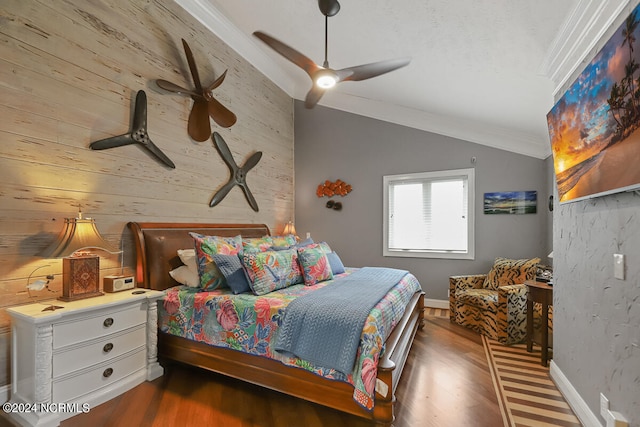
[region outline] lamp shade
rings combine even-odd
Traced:
[[[284,236],[285,235],[291,234],[295,236],[297,235],[295,227],[292,221],[289,221],[285,226],[283,232]]]
[[[41,253],[41,256],[47,258],[57,258],[66,257],[71,255],[78,251],[90,249],[99,249],[104,250],[113,254],[121,252],[103,239],[97,229],[93,219],[84,219],[80,217],[78,218],[65,218],[65,222],[64,227],[54,242]]]

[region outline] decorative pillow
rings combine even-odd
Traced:
[[[537,269],[537,265],[540,261],[540,258],[526,259],[508,259],[497,257],[493,266],[485,279],[483,286],[486,289],[498,290],[498,287],[509,285],[521,284],[528,280],[534,280]]]
[[[315,243],[313,239],[310,237],[306,239],[295,244],[294,246],[298,247],[302,247],[310,245]]]
[[[194,239],[195,245],[195,251],[197,258],[198,274],[200,278],[200,285],[203,290],[208,291],[214,290],[220,287],[224,284],[224,277],[220,272],[212,258],[214,254],[236,255],[240,252],[242,245],[242,239],[240,235],[233,237],[207,236],[192,232],[191,235]]]
[[[196,270],[194,270],[185,265],[179,267],[170,271],[169,273],[174,280],[183,285],[186,285],[190,287],[198,287],[200,284],[200,280]]]
[[[213,254],[213,260],[221,273],[224,277],[228,286],[234,294],[238,294],[250,291],[251,289],[240,259],[238,255],[233,255]]]
[[[323,248],[320,244],[314,244],[298,249],[298,257],[303,271],[304,281],[305,285],[309,286],[333,278],[333,273],[326,254]]]
[[[340,274],[345,272],[345,269],[343,263],[340,258],[336,252],[331,252],[326,254],[333,275],[335,275]]]
[[[291,249],[295,248],[295,249],[306,246],[311,244],[315,244],[312,238],[310,238],[293,245],[285,246],[273,246],[272,245],[271,250],[277,250],[275,251]]]
[[[303,283],[303,279],[298,262],[298,256],[295,249],[280,251],[244,252],[243,257],[243,264],[246,270],[248,276],[251,289],[255,295],[263,295],[270,292],[287,287],[294,284]]]
[[[284,247],[284,246],[288,247],[296,244],[297,240],[293,234],[289,234],[287,235],[275,236],[271,236],[272,244],[272,246]]]
[[[270,249],[272,245],[272,240],[270,236],[265,236],[261,238],[242,238],[242,248],[243,252],[247,251],[248,252],[262,252],[266,251]]]
[[[178,249],[177,253],[182,263],[197,273],[197,261],[195,251],[194,249]]]
[[[322,248],[325,253],[326,254],[332,252],[332,250],[328,244],[324,241],[319,243],[320,247]]]

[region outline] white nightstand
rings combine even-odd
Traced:
[[[163,369],[157,361],[157,300],[163,296],[162,292],[144,289],[144,293],[133,293],[142,289],[134,289],[71,302],[49,301],[6,309],[12,319],[12,377],[11,402],[31,411],[11,412],[11,416],[22,425],[45,426],[57,426],[60,421],[75,415],[88,407],[92,408],[130,389],[146,380],[150,381],[163,375]],[[42,311],[49,303],[65,307],[54,311]]]

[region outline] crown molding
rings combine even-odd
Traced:
[[[333,92],[324,96],[320,105],[327,107],[409,127],[512,152],[542,159],[547,158],[551,153],[548,137],[540,138],[514,130],[471,120],[436,114],[373,100]]]
[[[549,78],[554,83],[553,96],[556,101],[561,95],[560,91],[565,88],[569,80],[584,64],[587,57],[607,33],[612,30],[612,25],[620,16],[623,11],[631,4],[637,4],[638,0],[580,0],[554,39],[539,69],[539,73]]]
[[[250,37],[243,33],[216,8],[207,0],[175,0],[175,2],[219,38],[284,91],[292,98],[295,91],[295,83],[263,50],[258,47],[256,42]]]

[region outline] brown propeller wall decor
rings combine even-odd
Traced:
[[[206,87],[202,86],[198,72],[192,52],[186,41],[182,39],[183,46],[192,78],[195,86],[195,90],[189,90],[168,81],[161,79],[156,79],[156,84],[161,88],[170,92],[190,96],[194,102],[188,120],[188,133],[191,138],[199,142],[203,142],[211,137],[211,128],[209,116],[220,126],[226,128],[231,127],[237,120],[236,115],[214,98],[212,91],[222,84],[226,76],[227,70],[210,85]]]
[[[326,90],[343,81],[361,81],[381,75],[410,64],[411,58],[401,58],[383,61],[336,70],[329,67],[328,58],[328,18],[337,14],[341,8],[338,0],[318,0],[319,9],[325,17],[325,51],[324,64],[320,66],[306,56],[289,46],[264,32],[256,31],[254,35],[282,56],[302,69],[308,74],[313,83],[311,90],[306,94],[305,107],[312,108],[319,102]]]

